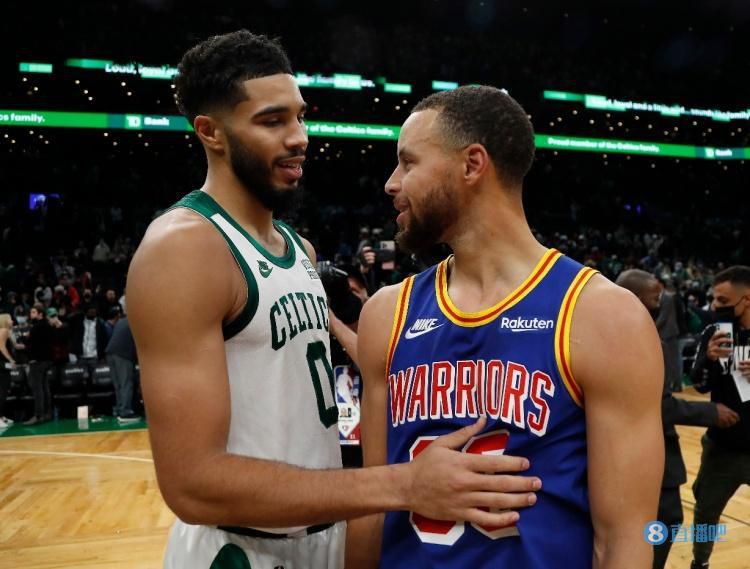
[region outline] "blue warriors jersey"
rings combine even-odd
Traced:
[[[520,520],[510,527],[484,527],[469,523],[431,520],[410,512],[387,513],[384,525],[381,568],[435,568],[590,569],[593,552],[593,533],[588,500],[586,434],[582,392],[571,372],[569,342],[572,313],[580,292],[595,272],[550,249],[525,281],[504,300],[483,312],[464,313],[452,303],[447,291],[448,260],[404,281],[399,296],[387,358],[388,408],[387,452],[389,464],[411,461],[437,437],[473,423],[482,414],[489,418],[485,431],[468,442],[462,450],[468,453],[523,456],[529,459],[531,468],[523,474],[537,476],[543,481],[536,505],[520,510]]]

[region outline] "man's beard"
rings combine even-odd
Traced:
[[[428,253],[432,247],[438,244],[448,228],[452,226],[458,218],[458,208],[455,202],[454,195],[448,183],[443,181],[432,188],[421,201],[422,214],[418,218],[413,210],[409,210],[409,221],[407,225],[398,231],[395,238],[400,248],[408,253],[413,253],[419,256]]]
[[[226,131],[227,138],[230,154],[230,164],[235,175],[246,189],[252,195],[267,209],[277,215],[293,213],[301,202],[302,191],[299,187],[291,186],[274,186],[270,181],[272,173],[271,168],[255,153],[244,145],[230,132]],[[303,151],[279,158],[284,159],[304,155]]]

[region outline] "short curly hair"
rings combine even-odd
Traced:
[[[449,147],[459,149],[474,143],[482,144],[496,167],[500,180],[511,187],[520,187],[533,162],[535,150],[533,127],[524,109],[505,91],[489,86],[464,86],[453,90],[434,93],[421,101],[413,108],[412,113],[431,109],[439,112],[438,123],[445,142]]]
[[[175,77],[176,100],[179,110],[193,123],[197,115],[207,113],[219,108],[231,108],[248,97],[241,84],[247,80],[281,73],[292,74],[292,68],[287,55],[277,39],[255,34],[244,29],[230,33],[213,36],[191,48],[183,56],[178,66],[178,73]]]

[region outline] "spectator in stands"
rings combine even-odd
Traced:
[[[120,303],[119,303],[115,289],[109,287],[102,297],[100,291],[96,294],[99,298],[99,314],[105,316],[109,319],[111,309],[116,308],[121,313],[123,312]]]
[[[84,240],[80,240],[77,247],[73,252],[73,257],[78,264],[83,263],[88,261],[89,255],[89,251],[85,244]]]
[[[73,318],[71,324],[71,350],[81,364],[87,369],[89,377],[92,377],[95,367],[106,359],[107,333],[104,321],[98,317],[98,311],[95,304],[84,305],[84,310]]]
[[[115,241],[112,250],[111,259],[113,263],[118,264],[127,263],[132,253],[132,243],[130,238],[125,239],[120,234]]]
[[[93,252],[92,259],[94,263],[105,263],[109,262],[111,253],[110,248],[105,241],[104,237],[101,237],[95,247]]]
[[[361,241],[361,247],[357,253],[357,259],[360,271],[363,279],[366,284],[368,295],[373,295],[378,289],[378,279],[376,262],[377,254],[371,245],[369,241]]]
[[[662,346],[665,360],[665,371],[662,401],[662,418],[665,441],[665,463],[657,519],[668,527],[681,524],[684,518],[679,487],[687,481],[686,471],[675,425],[685,425],[723,428],[732,427],[739,419],[738,414],[721,403],[705,402],[691,402],[674,397],[671,390],[673,379],[669,376],[675,372],[669,370],[675,355],[671,345],[675,325],[671,324],[659,328],[658,321],[665,318],[665,311],[674,310],[673,300],[663,290],[661,283],[651,274],[636,268],[621,273],[617,280],[617,284],[633,292],[655,318],[662,342]],[[655,546],[653,569],[663,569],[673,542],[668,538],[664,543]]]
[[[10,383],[10,370],[16,367],[16,363],[12,354],[14,347],[14,340],[12,334],[12,328],[13,324],[11,316],[7,312],[0,315],[0,428],[6,428],[14,423],[13,421],[4,416],[4,411],[5,403]]]
[[[67,256],[61,248],[58,255],[53,259],[53,269],[57,279],[61,279],[65,275],[69,275],[74,272],[74,268],[69,264]]]
[[[75,308],[80,304],[81,299],[71,279],[71,273],[65,272],[60,276],[56,290],[60,287],[63,287],[63,291],[68,298],[72,307]]]
[[[74,313],[74,311],[68,304],[64,304],[58,307],[57,306],[58,318],[64,323],[68,324],[68,318],[70,313]]]
[[[37,276],[36,286],[34,290],[34,302],[38,302],[48,306],[52,298],[52,290],[46,281],[44,273],[40,272]]]
[[[31,323],[28,316],[28,311],[22,306],[17,306],[14,312],[13,317],[16,324],[12,330],[16,340],[16,352],[15,354],[17,362],[23,364],[28,363],[28,353],[26,345],[31,329]]]
[[[122,315],[122,311],[119,304],[108,306],[106,314],[107,318],[104,323],[107,334],[108,343],[112,336],[115,327]]]
[[[15,309],[18,304],[18,294],[14,291],[9,291],[5,297],[3,307],[2,309],[3,311],[12,315]]]
[[[91,305],[94,301],[94,296],[92,290],[89,288],[87,288],[83,290],[82,295],[82,303],[86,306]]]
[[[80,270],[76,275],[73,287],[80,293],[80,296],[82,296],[84,291],[92,288],[92,280],[91,273],[86,270]]]
[[[53,358],[52,337],[52,329],[46,317],[44,304],[36,303],[31,309],[29,314],[32,326],[29,335],[27,349],[29,360],[29,374],[28,378],[34,399],[34,415],[23,425],[33,425],[51,420],[52,401],[47,372],[52,365]]]
[[[52,357],[53,365],[57,367],[59,372],[64,365],[69,362],[70,340],[70,332],[68,324],[64,322],[60,319],[58,310],[53,307],[47,309],[47,317],[52,328]]]
[[[656,280],[660,290],[659,303],[655,310],[655,320],[664,351],[666,380],[672,393],[682,391],[682,355],[680,349],[680,341],[687,333],[687,324],[685,306],[680,296],[674,292],[666,291],[664,284]]]
[[[711,401],[724,404],[739,415],[740,421],[729,429],[709,428],[702,440],[703,450],[700,469],[692,489],[696,500],[694,522],[696,526],[700,524],[717,524],[726,505],[741,484],[750,484],[750,401],[743,402],[736,382],[750,381],[750,312],[750,266],[732,266],[716,274],[714,279],[712,309],[716,313],[718,322],[733,322],[733,331],[731,339],[715,325],[708,326],[702,335],[697,356],[691,374],[691,379],[698,392],[711,392]],[[690,569],[706,569],[713,549],[713,542],[701,543],[693,543],[693,561]]]
[[[122,316],[115,325],[113,333],[106,348],[107,359],[115,391],[116,400],[114,412],[119,422],[131,422],[141,419],[132,410],[134,387],[134,372],[137,359],[135,342],[126,316]]]

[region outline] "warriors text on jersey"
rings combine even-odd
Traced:
[[[437,437],[474,422],[482,414],[489,418],[485,432],[468,441],[462,452],[482,454],[506,454],[528,458],[532,467],[524,475],[541,477],[542,485],[536,505],[520,510],[521,520],[512,527],[484,527],[462,522],[435,521],[407,512],[388,513],[385,519],[381,568],[475,568],[554,569],[562,566],[583,569],[592,567],[593,533],[588,502],[586,436],[582,391],[571,374],[569,340],[573,309],[583,287],[595,273],[554,250],[548,250],[526,281],[497,305],[478,313],[463,313],[449,300],[447,289],[448,260],[404,282],[399,295],[387,363],[388,399],[388,463],[410,462]]]

